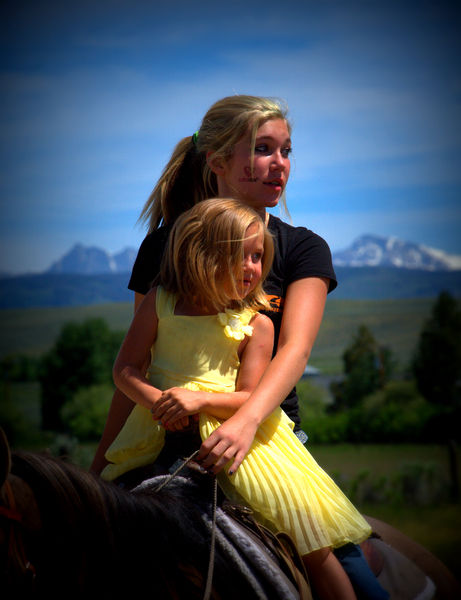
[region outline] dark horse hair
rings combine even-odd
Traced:
[[[210,511],[210,496],[206,494],[208,502],[200,494],[184,497],[178,496],[178,491],[171,492],[167,486],[155,493],[125,491],[76,466],[46,454],[18,452],[12,454],[12,473],[26,482],[31,488],[38,506],[41,523],[37,531],[27,541],[28,559],[36,565],[37,573],[34,589],[38,596],[42,593],[48,597],[67,597],[122,598],[134,593],[147,592],[150,598],[202,598],[206,580],[210,548],[210,532],[200,517],[200,511]],[[229,561],[220,556],[217,549],[215,560],[213,589],[220,599],[245,597],[245,582]]]

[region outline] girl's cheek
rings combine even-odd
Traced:
[[[246,165],[243,169],[243,176],[239,178],[239,182],[257,182],[259,178],[252,176],[251,167]]]

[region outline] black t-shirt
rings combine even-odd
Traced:
[[[270,317],[275,326],[274,355],[277,346],[282,318],[284,300],[288,286],[294,281],[308,277],[321,277],[330,279],[329,293],[337,287],[336,275],[333,268],[330,250],[325,240],[313,232],[303,227],[294,227],[270,214],[268,228],[274,236],[275,252],[273,266],[264,284],[264,288],[273,309],[265,313]],[[133,268],[128,288],[143,295],[147,294],[159,272],[164,250],[171,227],[166,226],[155,230],[146,236],[141,245]],[[295,424],[295,430],[300,428],[298,400],[295,387],[282,404],[282,407]]]

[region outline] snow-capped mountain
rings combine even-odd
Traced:
[[[410,242],[404,241],[394,237],[382,237],[369,234],[365,234],[354,241],[349,248],[333,253],[333,261],[335,266],[359,267],[388,267],[432,271],[442,271],[461,270],[461,255],[453,255],[440,250]]]
[[[333,262],[336,267],[392,267],[408,269],[432,271],[446,271],[461,270],[461,255],[451,255],[443,251],[414,243],[400,240],[394,237],[381,237],[376,235],[366,234],[356,239],[348,248],[333,253]],[[118,253],[112,254],[98,247],[90,247],[76,244],[63,256],[49,267],[46,273],[63,274],[83,274],[90,275],[97,274],[130,272],[138,251],[133,248],[126,248]]]
[[[60,274],[68,273],[79,274],[93,274],[114,273],[127,272],[131,271],[137,253],[135,249],[131,248],[127,248],[115,254],[111,254],[102,249],[95,247],[86,247],[81,244],[76,244],[71,250],[58,260],[52,264],[46,272]]]

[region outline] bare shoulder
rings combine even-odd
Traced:
[[[274,330],[274,326],[273,323],[269,317],[261,313],[257,313],[253,318],[250,323],[253,328],[254,332],[258,334],[273,334]]]
[[[157,287],[152,287],[147,293],[142,300],[142,303],[151,305],[153,304],[155,305],[157,293]]]
[[[156,315],[156,306],[157,288],[153,288],[147,292],[147,293],[141,300],[141,301],[135,309],[135,317],[138,316],[138,319],[145,318],[150,318],[154,315]]]

